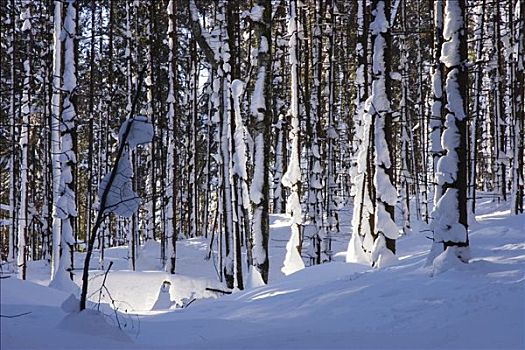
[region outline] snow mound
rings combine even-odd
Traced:
[[[95,337],[113,340],[120,342],[130,343],[132,342],[128,335],[118,328],[108,323],[104,315],[97,311],[87,309],[81,312],[76,312],[69,314],[59,323],[58,328],[71,332],[90,335]]]
[[[16,305],[23,305],[28,304],[40,306],[53,306],[60,305],[69,295],[68,293],[58,290],[49,288],[27,281],[19,280],[13,276],[9,278],[3,278],[0,283],[0,297],[1,305],[3,306],[7,304]]]
[[[437,275],[451,269],[460,269],[464,263],[459,260],[457,256],[453,247],[450,247],[445,250],[434,259],[433,266],[433,275]]]

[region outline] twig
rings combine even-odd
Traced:
[[[185,308],[187,308],[197,299],[195,298],[191,299],[184,307]]]
[[[205,290],[219,293],[228,294],[232,294],[232,291],[226,291],[213,288],[205,288]]]
[[[101,301],[102,293],[102,288],[105,288],[105,284],[107,277],[108,274],[113,264],[113,261],[110,261],[110,263],[104,275],[103,281],[102,282],[101,287],[99,291],[99,296],[97,310],[99,311]]]
[[[115,318],[117,322],[119,330],[120,329],[122,329],[118,315],[118,308],[115,303],[115,299],[112,297],[110,292],[108,288],[104,285],[101,287],[104,288],[106,291],[108,295],[111,300],[111,304],[112,304],[115,315]]]
[[[9,318],[14,318],[30,314],[33,312],[26,312],[24,313],[13,315],[1,315],[0,313],[0,317]]]

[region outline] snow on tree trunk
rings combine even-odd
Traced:
[[[16,210],[17,206],[16,204],[15,183],[16,185],[15,178],[16,174],[15,167],[15,163],[17,160],[15,154],[14,145],[13,147],[9,162],[9,170],[10,174],[9,179],[9,213],[10,217],[9,224],[9,231],[8,244],[7,261],[14,261],[15,255],[15,237],[17,233],[17,218]],[[14,117],[11,118],[12,125],[15,125]],[[14,112],[9,113],[14,116]],[[14,136],[14,130],[12,130],[13,134]]]
[[[309,159],[308,184],[307,215],[308,221],[304,228],[304,234],[305,238],[310,240],[308,252],[311,265],[321,263],[322,242],[326,235],[324,219],[323,182],[323,170],[324,170],[321,153],[321,146],[318,133],[320,128],[322,89],[321,85],[323,70],[323,62],[321,59],[322,39],[321,18],[322,18],[320,1],[315,1],[315,19],[312,36],[312,76],[313,81],[310,96],[310,111],[308,119],[308,135],[309,139],[307,144]]]
[[[228,288],[234,288],[236,282],[234,248],[234,212],[233,199],[234,194],[232,192],[235,188],[232,184],[232,174],[233,162],[232,157],[231,98],[231,93],[230,89],[231,79],[230,50],[228,42],[228,34],[226,26],[226,20],[227,4],[225,0],[219,1],[219,8],[217,13],[218,23],[219,42],[221,43],[218,48],[216,56],[218,57],[217,74],[219,78],[216,81],[217,85],[213,88],[218,92],[216,102],[219,112],[219,139],[220,161],[221,174],[220,179],[221,183],[220,212],[222,213],[224,234],[224,250],[226,255],[223,264],[223,272],[226,284]],[[197,16],[194,12],[191,16]]]
[[[176,251],[177,225],[177,220],[175,216],[176,200],[176,168],[178,161],[178,151],[175,146],[175,107],[176,109],[175,85],[177,65],[175,59],[176,27],[176,13],[175,0],[170,0],[167,7],[168,19],[168,47],[169,51],[168,56],[168,89],[167,106],[168,131],[167,177],[166,180],[167,194],[166,192],[167,201],[165,230],[166,248],[166,255],[170,261],[166,264],[165,269],[171,273],[175,273]]]
[[[188,103],[190,110],[190,121],[188,124],[188,136],[187,140],[188,150],[188,175],[189,179],[187,192],[188,196],[187,198],[189,211],[188,216],[188,233],[190,237],[195,237],[197,233],[197,207],[198,203],[197,186],[197,130],[198,108],[198,76],[199,58],[197,54],[197,47],[196,43],[193,39],[190,43],[190,65],[189,80]]]
[[[252,9],[251,14],[263,14],[251,17],[255,21],[258,46],[257,51],[257,77],[251,100],[250,109],[251,115],[254,120],[254,129],[253,133],[254,145],[254,169],[250,192],[253,212],[251,232],[252,238],[252,275],[257,273],[264,283],[268,283],[269,262],[268,257],[269,225],[269,162],[270,150],[269,129],[272,119],[272,114],[270,90],[271,84],[271,37],[270,25],[271,19],[271,0],[258,0],[257,4]],[[237,115],[239,95],[234,93],[236,110]]]
[[[287,90],[288,66],[286,63],[286,53],[289,42],[285,39],[286,33],[286,20],[285,16],[280,16],[278,21],[275,15],[272,24],[272,29],[274,44],[272,47],[272,87],[273,109],[274,123],[272,131],[273,137],[274,160],[272,168],[272,176],[273,182],[272,187],[273,209],[273,213],[285,213],[286,195],[281,180],[285,170],[286,156],[286,118],[287,106],[286,102],[288,98]],[[286,14],[286,4],[282,2],[276,5],[274,12],[277,14]]]
[[[52,184],[53,211],[52,232],[52,249],[51,272],[51,278],[52,280],[58,269],[60,258],[61,230],[60,226],[61,222],[57,215],[57,208],[56,204],[58,199],[61,175],[61,165],[59,157],[60,153],[60,124],[61,96],[62,74],[61,70],[62,58],[62,42],[61,38],[62,28],[62,1],[56,0],[54,3],[53,28],[53,93],[51,103],[51,150]]]
[[[393,210],[397,200],[397,192],[392,183],[392,166],[389,146],[391,142],[391,114],[389,98],[390,86],[390,77],[389,58],[390,43],[389,23],[390,1],[377,0],[373,2],[372,20],[369,30],[371,36],[372,50],[372,70],[373,76],[371,94],[365,103],[363,118],[364,134],[374,139],[365,139],[358,157],[358,167],[369,179],[373,175],[373,181],[368,194],[362,189],[364,194],[361,198],[363,208],[356,208],[354,214],[354,221],[359,221],[368,216],[369,229],[354,224],[354,229],[347,254],[347,261],[367,262],[376,267],[386,266],[395,260],[395,240],[398,236],[398,230],[393,218]],[[369,163],[370,146],[373,151],[373,164]]]
[[[130,115],[132,106],[132,78],[133,80],[132,65],[133,58],[132,51],[132,37],[133,35],[131,31],[132,9],[133,3],[126,2],[125,11],[126,15],[125,28],[125,47],[124,56],[126,64],[125,73],[126,71],[126,105],[125,109],[127,114]],[[128,257],[129,267],[131,270],[135,270],[136,266],[138,242],[137,243],[138,234],[137,216],[134,212],[132,219],[124,219],[124,224],[128,246]],[[133,166],[133,161],[130,165]]]
[[[291,216],[291,236],[287,244],[286,249],[287,250],[282,271],[286,275],[293,273],[304,268],[304,263],[301,256],[301,236],[302,212],[300,200],[301,175],[299,137],[300,130],[299,111],[299,71],[297,54],[299,22],[297,15],[297,5],[296,0],[291,0],[288,22],[289,46],[289,62],[291,66],[291,104],[290,108],[291,120],[291,128],[289,134],[289,142],[291,149],[288,166],[282,180],[283,185],[291,190],[288,198],[286,207],[287,211]]]
[[[390,91],[390,38],[388,17],[390,19],[390,1],[376,1],[375,6],[375,14],[373,11],[373,20],[370,25],[370,30],[372,42],[372,54],[373,58],[372,67],[373,78],[372,85],[372,93],[365,104],[365,108],[372,119],[374,130],[374,160],[375,168],[373,181],[376,200],[374,226],[374,245],[371,252],[371,265],[380,267],[389,264],[390,260],[395,259],[395,240],[398,236],[398,229],[394,221],[394,206],[397,201],[397,192],[392,183],[393,166],[391,162],[392,122],[389,97]]]
[[[439,59],[441,54],[441,50],[443,42],[442,34],[443,28],[443,0],[434,1],[434,57],[432,81],[432,88],[433,100],[431,118],[429,124],[430,130],[430,151],[432,155],[435,187],[434,192],[434,207],[442,193],[442,189],[437,182],[437,165],[439,158],[443,152],[440,140],[443,126],[443,107],[444,109],[443,80],[442,76],[443,70],[443,64]]]
[[[422,56],[423,50],[421,42],[421,35],[417,35],[416,40],[417,56],[416,54],[417,76],[417,97],[416,101],[417,111],[416,115],[418,121],[414,127],[412,127],[412,120],[408,119],[409,130],[410,134],[410,143],[412,150],[412,168],[415,205],[415,212],[417,220],[424,220],[427,224],[429,213],[428,209],[427,186],[427,154],[425,148],[426,142],[425,105],[425,98],[423,90],[423,61]],[[418,1],[416,5],[417,21],[417,27],[422,28],[421,17],[421,2]],[[414,132],[418,133],[419,142],[415,142]],[[420,160],[421,166],[418,166],[418,152],[421,152]],[[423,186],[420,185],[420,178],[423,182]],[[421,176],[419,169],[423,169]]]
[[[246,166],[247,160],[247,152],[245,140],[246,139],[245,130],[242,117],[241,110],[240,98],[244,90],[244,84],[241,80],[235,79],[230,86],[234,110],[234,125],[235,123],[233,138],[234,145],[233,162],[233,169],[234,185],[233,187],[235,199],[236,213],[236,231],[234,235],[234,248],[235,272],[237,280],[242,280],[242,270],[238,268],[242,265],[241,241],[241,232],[244,230],[245,216],[250,205],[250,196],[247,183],[248,178]],[[250,245],[246,248],[250,250]]]
[[[483,66],[480,64],[475,67],[474,83],[473,81],[475,91],[472,114],[472,124],[470,134],[470,160],[469,183],[471,184],[469,193],[470,203],[470,212],[474,215],[476,206],[477,174],[477,168],[479,148],[478,136],[481,122],[482,121]],[[485,20],[485,10],[486,0],[484,0],[476,7],[477,13],[474,23],[475,23],[474,36],[475,43],[476,61],[481,62],[483,58],[484,40],[485,30],[484,26]]]
[[[327,5],[326,33],[328,37],[327,49],[324,66],[328,66],[327,75],[326,98],[325,102],[327,115],[326,126],[326,154],[325,205],[326,219],[324,223],[325,229],[320,233],[321,247],[321,262],[331,261],[332,257],[332,253],[331,249],[333,233],[337,232],[339,227],[337,210],[338,206],[338,200],[336,194],[337,185],[336,180],[336,170],[335,166],[336,158],[336,141],[340,136],[336,128],[334,90],[335,92],[335,37],[336,33],[335,20],[335,1],[330,1]]]
[[[494,129],[496,138],[495,141],[495,157],[497,168],[497,177],[498,203],[500,199],[507,201],[507,164],[508,164],[506,136],[508,130],[505,110],[504,71],[504,41],[507,42],[508,38],[504,38],[502,32],[502,22],[504,19],[501,10],[502,4],[499,2],[495,4],[495,16],[494,33],[496,62],[494,62],[496,67],[495,88],[495,113],[494,120],[495,124]]]
[[[431,225],[434,235],[434,244],[443,244],[444,250],[451,250],[454,255],[464,262],[468,261],[467,206],[466,198],[467,194],[467,188],[466,145],[467,141],[466,126],[466,109],[467,69],[466,65],[467,55],[466,37],[464,20],[465,12],[465,0],[447,0],[445,4],[444,29],[443,34],[444,40],[440,60],[444,63],[447,69],[447,75],[445,88],[447,100],[447,113],[444,131],[441,140],[442,146],[446,153],[439,159],[437,167],[437,175],[438,185],[442,186],[444,191],[436,206],[432,215],[434,219]],[[436,261],[430,255],[429,259]],[[430,254],[436,254],[435,250]]]
[[[11,11],[11,30],[10,45],[7,50],[10,51],[10,77],[11,83],[10,104],[9,112],[11,125],[10,129],[11,135],[11,152],[9,166],[10,171],[9,182],[10,187],[9,192],[10,218],[8,256],[8,261],[15,261],[16,257],[16,239],[18,222],[17,221],[17,196],[15,187],[17,183],[16,178],[17,174],[16,163],[18,160],[16,154],[16,137],[17,129],[16,124],[17,120],[16,115],[16,85],[15,80],[16,78],[15,61],[16,37],[17,27],[14,2],[13,0]]]
[[[400,109],[401,117],[400,140],[401,141],[400,160],[401,166],[399,175],[400,179],[399,187],[401,211],[403,219],[403,233],[407,234],[411,232],[410,215],[410,193],[409,188],[411,180],[411,175],[408,167],[409,151],[408,145],[410,141],[408,132],[410,115],[408,102],[409,98],[409,54],[409,48],[406,37],[407,33],[406,7],[404,2],[401,6],[401,11],[402,29],[403,33],[400,37],[400,47],[401,91]]]
[[[516,82],[513,99],[515,104],[515,110],[514,133],[515,137],[514,146],[514,160],[515,164],[513,166],[515,174],[514,177],[514,185],[512,209],[514,214],[523,213],[524,209],[523,200],[524,202],[524,151],[525,143],[524,139],[525,127],[525,105],[524,101],[525,91],[525,77],[524,79],[525,63],[524,58],[525,52],[524,48],[525,44],[525,1],[516,0],[515,11],[515,45],[514,52],[515,68],[516,72],[515,76]]]
[[[28,176],[29,166],[28,161],[29,153],[28,149],[29,145],[29,125],[31,113],[31,95],[32,97],[31,84],[32,77],[31,68],[31,49],[32,39],[31,6],[30,2],[26,2],[21,16],[22,24],[22,32],[25,37],[26,46],[25,59],[23,63],[24,73],[23,89],[21,103],[22,124],[20,134],[19,144],[21,151],[20,174],[20,201],[18,219],[18,233],[17,260],[18,274],[20,279],[26,279],[27,261],[26,246],[26,242],[28,231],[28,224],[29,220],[28,215]]]
[[[60,154],[61,170],[59,196],[55,204],[55,214],[61,221],[60,255],[58,268],[55,272],[53,279],[50,285],[58,289],[69,291],[75,291],[78,287],[72,282],[73,274],[73,255],[75,240],[73,232],[72,218],[77,216],[75,196],[73,181],[73,167],[76,163],[76,156],[73,149],[73,134],[75,130],[74,121],[76,114],[73,98],[76,87],[75,46],[74,40],[76,33],[75,29],[77,12],[73,0],[69,0],[63,27],[65,35],[64,42],[64,69],[62,91],[64,95],[62,115],[60,126],[61,140],[61,150]]]
[[[508,4],[507,18],[508,26],[507,36],[508,40],[505,40],[505,54],[507,66],[507,73],[505,79],[507,83],[506,106],[505,113],[508,125],[507,145],[509,161],[508,162],[509,169],[508,174],[510,184],[511,212],[516,215],[521,212],[523,197],[522,185],[523,183],[523,154],[522,149],[523,137],[522,133],[523,107],[523,55],[523,11],[523,5],[518,2],[509,1]]]
[[[155,156],[155,143],[151,143],[148,148],[147,152],[146,161],[148,165],[148,173],[146,181],[146,192],[151,196],[148,200],[146,206],[147,214],[146,212],[145,233],[145,241],[152,240],[155,238],[155,232],[156,200],[155,165],[156,161]],[[147,21],[145,37],[147,38],[148,42],[146,49],[147,75],[145,81],[146,89],[146,99],[145,110],[141,114],[145,115],[153,125],[153,73],[152,40],[152,21],[149,17]]]
[[[355,110],[353,117],[353,158],[351,170],[351,177],[353,181],[351,193],[354,198],[353,203],[352,235],[348,246],[346,262],[369,263],[365,250],[365,245],[369,248],[372,243],[370,240],[372,236],[372,222],[374,209],[370,191],[370,177],[367,171],[370,144],[371,120],[364,114],[365,103],[368,98],[368,89],[369,76],[367,68],[368,64],[368,24],[366,12],[367,0],[359,0],[357,10],[358,40],[355,51],[357,58],[356,78],[354,82],[357,94],[354,102]]]

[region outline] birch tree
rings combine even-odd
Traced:
[[[32,25],[31,21],[32,17],[31,8],[32,6],[30,2],[25,2],[23,12],[21,15],[22,25],[21,30],[25,38],[25,59],[23,63],[24,69],[23,91],[22,95],[21,104],[22,123],[19,142],[21,152],[20,161],[20,199],[18,219],[17,265],[19,278],[26,280],[27,262],[26,241],[28,237],[28,198],[29,184],[28,180],[29,166],[29,144],[30,134],[29,124],[32,106],[31,102],[32,90],[32,74],[31,70],[32,44]]]
[[[177,181],[178,149],[175,144],[176,140],[175,134],[176,132],[175,110],[176,106],[176,72],[177,68],[176,59],[176,1],[170,0],[167,7],[168,19],[168,46],[169,50],[168,59],[168,95],[167,99],[168,109],[167,115],[168,123],[168,154],[166,188],[167,186],[167,211],[166,216],[167,222],[165,225],[167,253],[166,254],[169,259],[169,265],[166,265],[166,269],[175,274],[176,258],[176,243],[178,230],[178,226],[176,213],[177,193]]]
[[[11,32],[9,49],[10,51],[10,82],[9,109],[10,121],[11,125],[10,130],[11,152],[9,166],[9,170],[10,174],[9,179],[9,200],[10,220],[7,259],[9,261],[15,261],[16,257],[16,238],[18,231],[17,207],[18,197],[16,192],[17,174],[17,165],[18,159],[17,155],[16,140],[17,129],[16,124],[16,78],[17,72],[15,66],[15,61],[16,37],[17,27],[15,11],[15,4],[13,0],[10,5],[11,18],[10,29]]]
[[[77,13],[74,0],[69,0],[64,21],[63,30],[65,34],[64,45],[64,68],[62,89],[63,93],[63,107],[61,115],[60,131],[61,135],[61,151],[60,155],[61,169],[60,187],[55,210],[57,217],[61,220],[60,245],[60,254],[58,267],[51,284],[57,288],[69,290],[76,289],[75,285],[69,282],[73,279],[73,255],[75,243],[72,220],[77,214],[73,181],[73,168],[76,163],[76,155],[73,149],[73,140],[75,129],[75,120],[76,114],[74,102],[74,96],[77,83],[75,61],[75,51],[76,19]]]
[[[281,271],[287,275],[295,272],[305,267],[301,255],[302,238],[301,235],[302,213],[300,198],[301,177],[300,158],[300,148],[299,139],[300,135],[299,104],[299,65],[297,53],[298,46],[300,25],[297,12],[297,0],[290,0],[289,9],[288,25],[289,45],[289,62],[291,69],[291,92],[290,115],[291,118],[289,135],[290,155],[287,169],[282,178],[282,184],[291,190],[286,205],[287,211],[291,216],[291,235],[286,247],[286,254],[283,267]]]
[[[62,104],[61,99],[62,71],[62,41],[61,37],[62,29],[62,1],[54,1],[53,30],[53,94],[51,102],[50,129],[51,127],[50,138],[51,148],[52,188],[53,216],[52,228],[53,244],[51,270],[51,278],[53,279],[55,274],[58,270],[60,258],[60,245],[61,241],[60,228],[61,221],[58,217],[56,204],[58,200],[61,174],[61,166],[59,158],[60,150],[60,117]]]

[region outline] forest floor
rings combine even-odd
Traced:
[[[476,220],[470,227],[471,259],[469,265],[442,260],[438,269],[425,265],[430,244],[424,224],[414,225],[414,232],[399,239],[397,250],[400,262],[387,268],[374,270],[362,265],[344,263],[344,253],[349,237],[341,234],[334,241],[335,262],[308,268],[286,277],[280,271],[290,230],[287,216],[272,215],[270,247],[270,282],[267,286],[250,288],[222,296],[205,288],[225,289],[218,281],[213,259],[205,260],[207,244],[205,239],[190,239],[179,242],[176,276],[159,271],[158,244],[152,241],[142,248],[136,271],[128,271],[127,251],[125,247],[106,250],[104,269],[113,260],[102,294],[98,292],[105,275],[98,265],[98,256],[94,260],[90,288],[91,311],[81,313],[71,312],[77,302],[66,293],[47,287],[49,266],[41,262],[33,262],[28,269],[28,281],[22,281],[13,276],[0,279],[0,349],[112,349],[261,348],[268,349],[285,348],[415,348],[463,348],[482,349],[525,348],[525,215],[510,216],[508,210],[488,201],[479,203]],[[342,231],[349,232],[348,220],[342,222]],[[169,288],[161,288],[165,280],[170,282]],[[98,312],[96,301],[102,301]],[[78,254],[78,267],[83,255]],[[110,304],[119,311],[114,312]]]

